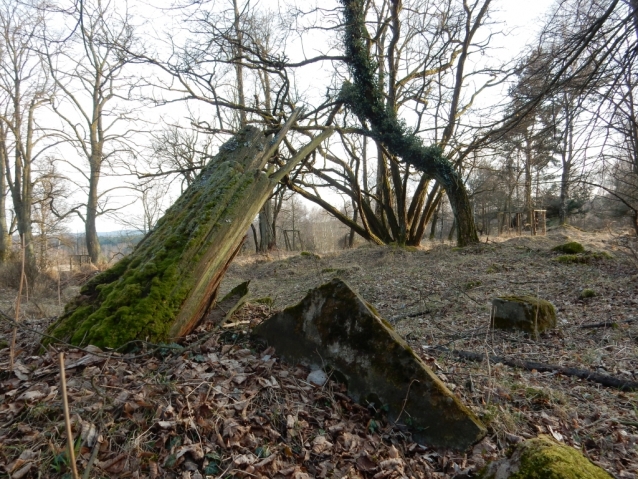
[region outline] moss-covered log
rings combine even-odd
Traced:
[[[347,83],[342,87],[341,100],[360,117],[370,122],[372,136],[386,146],[390,152],[437,181],[442,185],[448,196],[455,216],[457,228],[457,241],[460,247],[479,242],[468,194],[461,176],[456,172],[452,164],[443,156],[441,148],[437,145],[427,146],[398,119],[394,111],[386,107],[382,87],[376,76],[377,66],[370,56],[369,47],[371,40],[365,24],[365,0],[341,0],[344,7],[345,31],[344,39],[346,52],[346,57],[353,79],[353,84]]]
[[[140,339],[156,342],[165,342],[189,333],[205,315],[214,303],[219,284],[227,267],[241,246],[246,231],[277,183],[300,161],[332,132],[326,131],[319,135],[276,172],[264,171],[264,167],[294,120],[294,114],[278,135],[271,140],[255,127],[247,127],[221,147],[219,153],[202,171],[196,180],[169,209],[154,229],[140,242],[132,253],[108,270],[96,276],[83,286],[78,296],[66,306],[65,312],[48,330],[49,335],[80,345],[92,344],[103,347],[119,347],[133,340]]]

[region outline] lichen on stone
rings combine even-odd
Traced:
[[[545,300],[531,296],[525,296],[512,295],[495,298],[493,302],[492,326],[501,329],[519,329],[531,333],[535,336],[547,329],[556,328],[556,309],[553,304]]]
[[[339,278],[309,292],[304,300],[269,319],[254,329],[254,334],[274,346],[278,354],[288,362],[304,364],[312,368],[323,367],[334,372],[347,384],[348,394],[356,401],[363,402],[372,395],[376,396],[375,403],[387,406],[388,420],[409,426],[416,441],[428,444],[463,449],[480,439],[485,433],[484,427],[477,419],[425,364],[409,346],[375,310]]]

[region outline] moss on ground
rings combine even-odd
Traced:
[[[517,446],[510,458],[489,464],[479,475],[482,479],[495,479],[499,478],[518,479],[611,479],[613,476],[594,464],[576,449],[567,445],[558,443],[547,436],[542,435],[536,438],[525,441]]]
[[[566,254],[577,254],[582,253],[586,250],[581,243],[575,242],[570,242],[556,246],[556,247],[552,248],[552,251],[558,252]]]
[[[606,252],[587,252],[580,254],[570,254],[558,256],[555,260],[556,261],[563,264],[590,264],[595,262],[614,258],[608,253]]]

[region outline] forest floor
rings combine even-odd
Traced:
[[[559,228],[542,237],[498,238],[469,249],[437,244],[413,251],[395,247],[365,246],[335,254],[282,254],[238,257],[231,266],[222,285],[222,293],[249,279],[252,299],[223,328],[211,332],[205,323],[178,344],[156,346],[143,343],[132,355],[59,347],[40,356],[33,354],[41,332],[57,313],[57,299],[34,299],[23,305],[14,373],[9,369],[9,349],[1,340],[10,341],[12,324],[0,320],[0,478],[69,477],[57,351],[64,351],[71,416],[80,473],[92,477],[277,477],[299,479],[314,477],[470,477],[489,461],[503,457],[520,441],[543,433],[574,447],[618,478],[638,478],[638,392],[624,391],[557,372],[558,367],[578,368],[630,382],[638,380],[638,260],[626,245],[635,239],[609,233],[588,233],[572,228]],[[280,363],[273,349],[265,350],[250,339],[249,328],[338,275],[378,309],[445,383],[488,425],[488,436],[468,451],[441,450],[420,446],[373,411],[351,402],[341,384],[330,381],[320,388],[306,381],[309,370]],[[514,294],[534,295],[551,301],[558,309],[558,327],[535,340],[522,333],[489,329],[492,298]],[[586,263],[560,263],[551,248],[568,241],[579,241],[590,251],[610,253]],[[452,351],[469,351],[480,355],[556,365],[555,370],[517,369],[496,361],[466,361]],[[0,291],[0,309],[8,313],[14,306],[15,290]],[[78,290],[68,287],[67,296]]]

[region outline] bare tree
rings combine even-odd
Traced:
[[[33,196],[32,200],[33,208],[32,218],[34,231],[34,243],[39,270],[44,272],[51,267],[51,256],[49,252],[55,239],[58,245],[60,240],[67,232],[68,217],[61,218],[54,213],[52,206],[54,201],[60,206],[69,195],[66,178],[58,170],[52,157],[47,157],[38,160],[34,165],[37,172],[37,178],[33,187]]]
[[[143,179],[157,177],[169,177],[169,181],[176,177],[180,182],[180,188],[182,192],[192,183],[199,172],[213,155],[213,137],[204,133],[198,129],[189,130],[181,126],[173,124],[168,126],[153,134],[151,142],[151,149],[147,164],[144,165],[144,171],[135,171],[136,175]]]
[[[36,255],[34,251],[32,221],[33,193],[33,163],[47,147],[43,142],[46,136],[37,120],[37,115],[42,106],[51,102],[50,79],[47,75],[38,52],[38,45],[42,36],[43,18],[38,10],[29,4],[3,0],[0,4],[0,41],[2,45],[0,64],[0,94],[4,103],[0,115],[4,131],[4,155],[5,167],[4,172],[11,196],[18,231],[25,245],[26,273],[31,280],[37,273]]]
[[[50,39],[47,45],[47,60],[58,94],[52,105],[65,127],[57,133],[74,148],[86,161],[88,168],[67,162],[85,180],[86,202],[71,209],[84,222],[87,251],[93,262],[98,263],[100,256],[100,246],[97,234],[97,218],[108,211],[106,204],[106,192],[100,190],[100,180],[106,168],[111,168],[117,159],[129,154],[132,148],[130,140],[134,131],[127,122],[132,119],[130,110],[125,106],[134,87],[135,79],[125,70],[132,58],[124,52],[131,50],[136,40],[128,13],[112,1],[86,0],[73,4],[74,8],[69,13],[73,28],[70,34],[64,31],[59,34],[64,41]]]
[[[11,234],[10,227],[7,222],[7,199],[8,189],[7,185],[6,172],[9,160],[8,135],[7,127],[4,122],[0,122],[0,263],[4,262],[9,258],[11,251]]]

